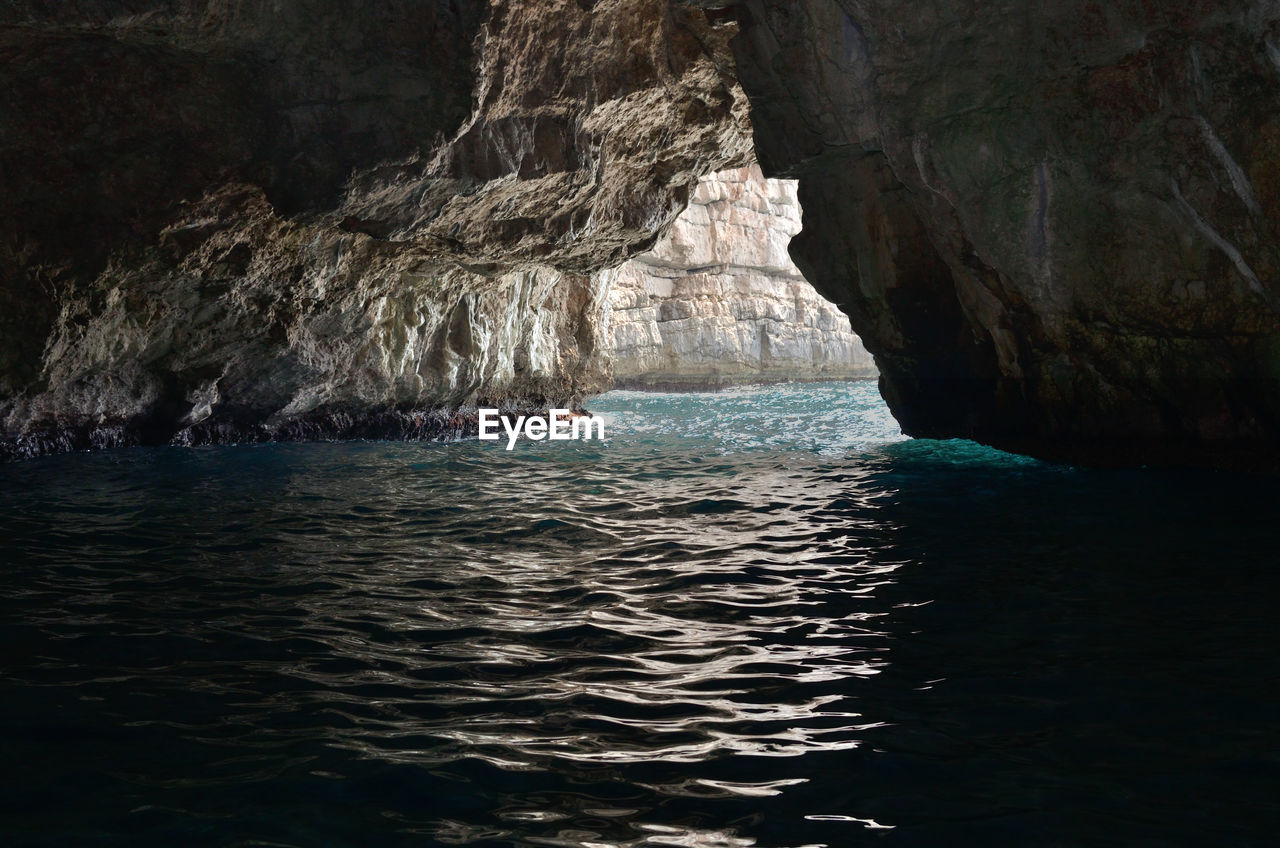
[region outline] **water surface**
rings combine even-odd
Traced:
[[[610,419],[606,443],[579,443],[327,444],[128,450],[0,465],[0,845],[408,846],[412,845],[691,846],[1272,846],[1280,836],[1280,708],[1277,704],[1280,486],[1266,478],[1166,472],[1095,472],[1044,464],[960,442],[904,441],[868,382],[745,389],[714,395],[609,394],[591,405]]]

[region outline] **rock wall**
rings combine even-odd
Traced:
[[[100,444],[446,431],[482,398],[517,404],[569,403],[604,384],[599,315],[606,270],[653,246],[703,174],[750,162],[745,88],[764,172],[798,179],[805,226],[790,249],[805,277],[846,312],[879,365],[884,395],[909,434],[966,437],[1038,455],[1101,462],[1280,467],[1280,8],[1268,0],[1165,3],[1064,0],[391,0],[357,11],[316,0],[93,0],[15,0],[0,7],[0,455]]]
[[[0,457],[115,444],[374,435],[423,437],[457,432],[477,403],[513,406],[571,405],[606,385],[600,324],[611,267],[649,246],[680,211],[701,174],[745,162],[751,153],[745,101],[733,78],[728,40],[737,30],[713,13],[663,0],[452,0],[435,3],[395,0],[357,11],[313,0],[103,0],[63,3],[17,1],[0,7],[0,174],[7,196],[0,208]]]
[[[791,246],[798,265],[819,290],[843,306],[880,366],[883,392],[906,432],[919,436],[966,437],[1038,455],[1106,463],[1184,463],[1254,468],[1280,467],[1280,9],[1262,0],[1174,3],[1102,3],[1091,0],[1000,0],[978,3],[925,0],[745,0],[734,7],[744,33],[735,44],[739,77],[752,103],[757,153],[767,175],[799,178],[805,229]]]
[[[787,255],[788,241],[800,230],[800,211],[792,181],[767,180],[755,165],[711,174],[698,183],[687,209],[654,248],[620,267],[609,297],[609,330],[614,384],[624,388],[703,389],[750,382],[864,378],[876,376],[874,363],[850,328],[848,318],[812,289]]]

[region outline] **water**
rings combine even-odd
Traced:
[[[591,405],[610,419],[607,443],[450,444],[331,444],[135,450],[55,457],[0,467],[0,844],[8,846],[412,846],[424,845],[671,846],[1272,846],[1280,836],[1279,484],[1271,479],[1169,472],[1095,472],[1039,463],[960,442],[903,441],[869,384],[830,384],[680,396],[612,393]]]

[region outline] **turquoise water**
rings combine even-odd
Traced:
[[[556,846],[1056,846],[1273,845],[1280,830],[1280,645],[1279,486],[1273,479],[1171,472],[1097,472],[1035,462],[966,443],[903,440],[869,382],[742,389],[713,395],[608,394],[589,405],[608,420],[604,443],[362,443],[142,449],[51,457],[0,468],[0,845],[243,846],[551,845]]]

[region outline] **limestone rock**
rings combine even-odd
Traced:
[[[752,382],[862,378],[875,376],[874,363],[850,328],[847,317],[816,293],[795,268],[786,250],[790,239],[800,228],[800,212],[792,181],[766,180],[755,165],[709,175],[698,184],[688,208],[653,249],[620,267],[609,298],[612,365],[615,384],[622,387],[696,389]]]
[[[0,457],[113,444],[364,435],[421,436],[457,432],[476,405],[571,405],[607,384],[600,344],[609,268],[649,246],[679,213],[701,174],[746,161],[750,149],[745,100],[733,79],[728,41],[736,29],[702,10],[658,0],[455,0],[435,4],[396,0],[360,10],[304,0],[257,4],[228,0],[118,0],[57,4],[19,0],[0,8],[0,169],[7,196],[0,208]]]

